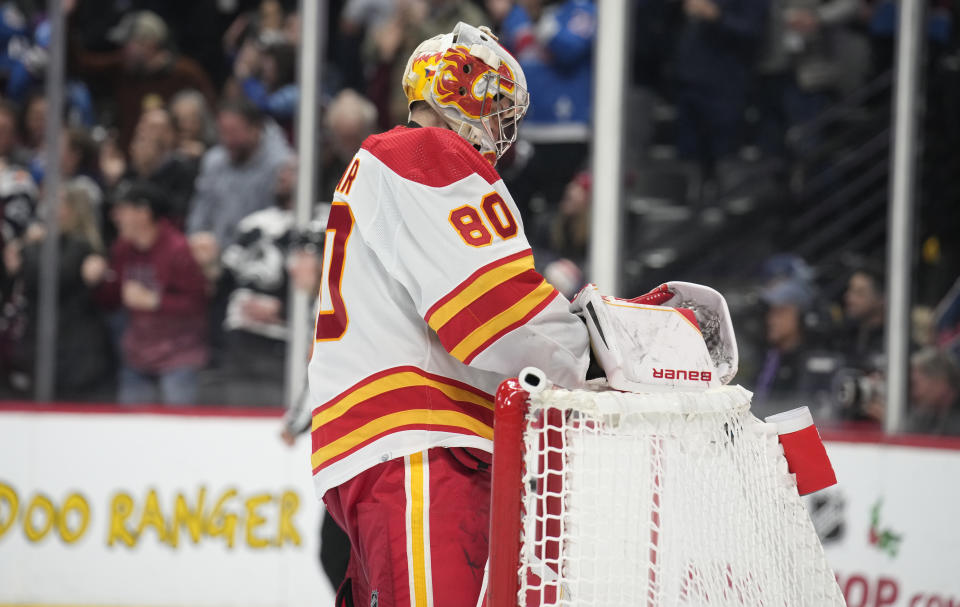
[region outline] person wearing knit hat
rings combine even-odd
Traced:
[[[113,108],[119,132],[119,148],[127,150],[142,111],[157,102],[167,103],[178,92],[185,89],[195,89],[201,92],[211,106],[216,100],[213,86],[205,70],[198,62],[175,51],[167,24],[158,14],[148,11],[136,11],[128,14],[108,35],[109,39],[119,45],[118,50],[106,52],[92,51],[84,48],[80,41],[78,32],[69,29],[68,69],[81,79],[94,79],[104,85],[96,91],[99,100]]]

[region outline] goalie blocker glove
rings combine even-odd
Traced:
[[[630,301],[600,294],[595,285],[587,285],[571,303],[571,311],[582,317],[587,326],[595,359],[606,375],[610,387],[625,391],[644,392],[681,389],[688,390],[704,389],[729,383],[736,373],[738,361],[737,347],[726,302],[718,292],[708,287],[687,282],[668,282],[647,294]]]

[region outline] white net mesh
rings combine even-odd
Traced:
[[[749,393],[738,387],[725,387],[705,392],[640,394],[555,390],[546,390],[532,397],[524,436],[523,521],[518,594],[519,605],[605,606],[748,605],[806,607],[845,605],[807,513],[793,485],[773,427],[754,418],[749,411]]]

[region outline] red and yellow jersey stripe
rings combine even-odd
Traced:
[[[483,266],[430,308],[424,316],[425,320],[436,332],[445,349],[456,358],[467,364],[502,336],[525,324],[551,302],[559,293],[535,270],[531,251],[527,249]]]
[[[312,466],[314,474],[384,436],[407,430],[430,430],[477,436],[491,440],[493,435],[493,396],[467,384],[427,372],[413,366],[404,366],[385,370],[366,378],[314,410],[312,421]]]

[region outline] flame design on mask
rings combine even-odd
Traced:
[[[496,79],[491,73],[493,69],[481,60],[470,55],[467,47],[457,46],[451,48],[445,53],[434,80],[435,99],[439,104],[455,106],[468,118],[479,119],[490,112],[494,107],[495,96],[499,93],[512,93],[515,89],[513,72],[506,63],[502,62],[498,71],[500,78]]]
[[[424,89],[429,89],[436,71],[438,62],[441,61],[442,53],[438,52],[432,53],[425,53],[418,56],[411,62],[410,73],[406,75],[404,82],[404,91],[407,96],[409,102],[424,99]]]

